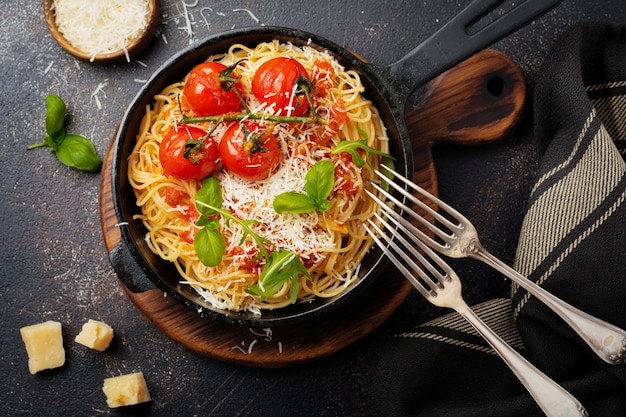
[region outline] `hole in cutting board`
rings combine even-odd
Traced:
[[[487,83],[487,89],[490,94],[497,97],[501,96],[504,92],[505,88],[505,81],[501,77],[495,76],[491,78],[490,78]]]

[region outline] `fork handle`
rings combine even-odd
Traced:
[[[595,353],[607,363],[616,365],[626,363],[626,331],[582,311],[570,305],[517,272],[481,247],[480,249],[470,255],[486,263],[505,275],[538,299],[558,315],[584,340]]]
[[[588,414],[582,404],[566,390],[539,370],[505,342],[482,321],[464,302],[462,306],[458,306],[454,309],[465,318],[492,347],[504,361],[518,378],[546,415],[550,417],[572,417],[577,416],[586,417]]]

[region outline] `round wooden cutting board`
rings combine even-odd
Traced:
[[[223,361],[258,367],[282,367],[314,360],[335,352],[362,338],[382,324],[412,291],[412,286],[391,267],[347,304],[316,321],[264,328],[252,328],[233,325],[224,321],[205,318],[156,289],[135,293],[124,287],[134,304],[165,334],[195,352]],[[506,56],[493,50],[485,50],[460,64],[430,82],[422,94],[420,103],[406,113],[406,122],[412,139],[415,167],[414,182],[435,194],[437,190],[436,176],[431,154],[433,144],[452,141],[461,144],[477,144],[500,139],[515,126],[520,119],[525,97],[524,78],[518,66]],[[104,159],[100,189],[100,207],[102,227],[107,250],[111,252],[119,242],[121,237],[113,204],[111,167],[114,139]]]

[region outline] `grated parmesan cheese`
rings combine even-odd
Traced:
[[[127,46],[138,38],[147,25],[149,12],[149,4],[147,0],[53,0],[52,9],[55,14],[55,22],[58,30],[68,42],[94,59],[96,55],[113,53],[123,50],[128,61]]]
[[[298,215],[287,213],[279,215],[274,211],[271,202],[281,193],[294,190],[299,191],[304,189],[305,177],[309,170],[316,160],[308,155],[284,157],[277,172],[269,179],[252,183],[225,170],[219,173],[218,177],[222,185],[223,195],[223,205],[239,218],[251,218],[259,221],[260,225],[255,228],[273,242],[279,247],[291,250],[298,254],[302,259],[307,259],[314,263],[320,262],[324,256],[321,252],[336,247],[330,232],[319,229],[319,213],[315,211],[310,213]],[[226,251],[233,251],[235,247],[242,247],[244,251],[243,258],[256,251],[256,244],[249,239],[240,242],[244,232],[242,228],[236,225],[231,225],[230,229],[234,235]],[[276,130],[280,133],[284,128],[280,125]]]

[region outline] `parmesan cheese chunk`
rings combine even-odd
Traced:
[[[90,319],[85,323],[84,323],[81,331],[75,338],[75,342],[99,351],[103,351],[108,347],[114,336],[113,328],[107,324],[103,322]]]
[[[24,342],[28,356],[28,365],[30,373],[34,374],[42,370],[57,368],[63,366],[65,362],[65,351],[63,346],[62,329],[61,322],[51,321],[41,323],[20,328],[21,336]]]
[[[132,405],[150,401],[151,399],[147,385],[142,372],[130,374],[115,377],[105,378],[102,389],[106,397],[107,404],[110,408],[114,408]]]

